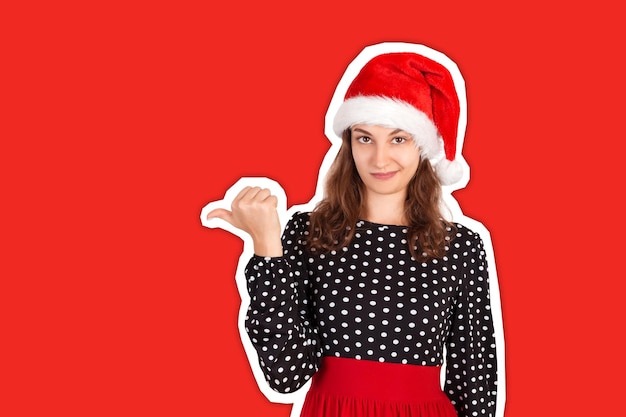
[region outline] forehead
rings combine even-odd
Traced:
[[[410,135],[409,133],[399,128],[392,127],[379,125],[363,124],[356,124],[351,127],[351,131],[354,133],[364,133],[379,136],[387,136],[391,135],[400,134]]]

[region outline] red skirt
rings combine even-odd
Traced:
[[[447,396],[442,391],[440,385],[440,366],[424,366],[384,363],[372,361],[331,357],[324,357],[318,372],[313,376],[311,386],[302,408],[301,417],[457,417],[457,413]]]

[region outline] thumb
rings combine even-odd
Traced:
[[[212,219],[217,218],[221,219],[231,224],[232,224],[232,212],[228,210],[220,208],[218,208],[211,211],[206,215],[206,219],[208,220]]]

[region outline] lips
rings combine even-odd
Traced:
[[[375,178],[379,180],[386,180],[392,178],[397,172],[398,171],[395,171],[391,172],[383,172],[385,173],[379,172],[371,173],[371,175]]]

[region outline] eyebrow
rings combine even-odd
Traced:
[[[354,128],[353,131],[355,132],[359,132],[364,133],[368,135],[371,135],[371,133],[363,129],[359,128]]]
[[[400,132],[404,132],[403,130],[398,128],[391,132],[390,133],[388,136],[391,136],[395,135]]]

